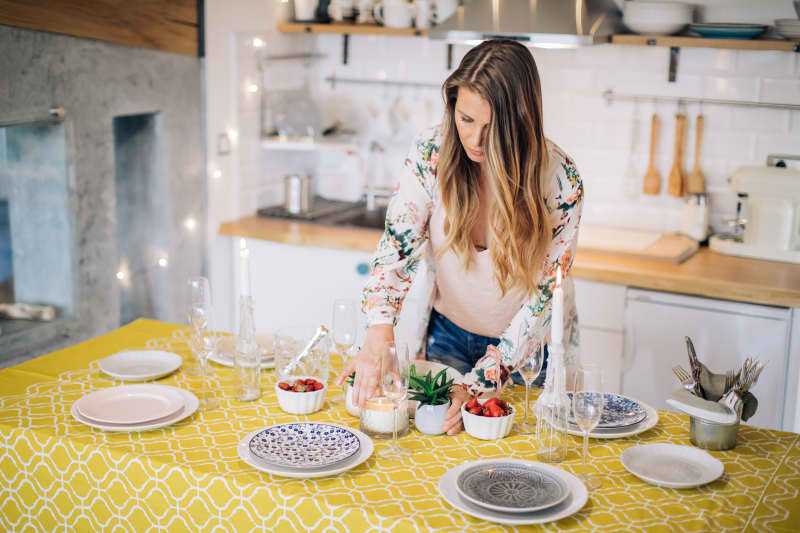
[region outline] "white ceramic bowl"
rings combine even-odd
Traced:
[[[512,426],[515,413],[514,407],[509,404],[511,410],[511,414],[501,417],[486,417],[469,413],[466,409],[466,403],[461,406],[462,419],[465,430],[473,437],[484,440],[496,440],[504,438],[510,431]],[[479,399],[481,406],[486,400]]]
[[[632,31],[639,34],[652,35],[670,35],[678,33],[684,30],[690,22],[668,22],[661,20],[652,20],[628,19],[627,16],[624,20],[624,24]]]
[[[323,382],[323,388],[319,390],[308,392],[298,392],[286,391],[280,388],[276,382],[275,388],[279,403],[280,408],[284,411],[291,414],[311,414],[321,409],[323,405],[326,392],[328,388],[327,384]],[[296,376],[284,381],[292,385],[298,379],[306,379],[314,376]]]

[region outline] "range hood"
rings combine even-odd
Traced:
[[[529,46],[549,48],[575,48],[581,46],[609,42],[610,35],[619,30],[621,25],[620,13],[614,0],[465,0],[464,4],[458,7],[456,13],[443,22],[429,30],[429,38],[460,44],[476,44],[482,40],[496,38],[511,38]]]

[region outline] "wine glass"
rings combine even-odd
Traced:
[[[520,361],[517,370],[522,377],[525,383],[525,398],[524,421],[515,423],[514,430],[520,434],[530,434],[534,432],[537,427],[528,421],[529,401],[529,397],[530,387],[541,371],[543,360],[543,348],[536,350],[535,341],[521,335],[518,350]]]
[[[398,343],[390,342],[385,344],[382,350],[381,357],[380,388],[383,394],[391,403],[392,407],[393,429],[393,437],[391,445],[379,452],[380,456],[386,459],[400,461],[404,460],[410,456],[410,451],[397,443],[397,430],[398,408],[407,395],[409,383],[409,375],[410,361],[408,348],[405,343]]]
[[[589,490],[598,489],[602,484],[601,479],[597,476],[590,474],[587,469],[588,443],[589,432],[596,427],[601,418],[604,407],[604,395],[602,391],[602,372],[600,367],[593,365],[582,365],[575,371],[572,398],[572,407],[574,419],[583,432],[583,469],[585,473],[580,477]]]
[[[357,305],[355,300],[343,299],[336,299],[334,303],[332,325],[332,334],[336,352],[340,354],[342,359],[342,366],[344,366],[356,339],[357,331]],[[339,393],[329,398],[329,402],[333,404],[341,404],[345,402],[345,397],[343,393]]]
[[[193,277],[188,280],[189,292],[189,304],[188,319],[190,327],[190,341],[191,347],[200,364],[200,370],[201,388],[199,401],[201,409],[210,410],[219,407],[218,401],[209,394],[207,380],[208,368],[208,359],[216,349],[216,335],[213,329],[213,307],[208,279],[204,277]]]

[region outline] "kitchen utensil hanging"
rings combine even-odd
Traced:
[[[643,190],[644,194],[653,195],[659,195],[661,187],[661,176],[656,167],[655,159],[660,121],[658,114],[654,113],[651,120],[650,158],[649,165],[644,178]]]
[[[675,142],[673,161],[673,165],[668,178],[668,184],[667,191],[671,196],[678,197],[682,197],[685,189],[686,175],[683,163],[685,140],[687,121],[686,115],[679,111],[676,115]]]
[[[701,111],[696,120],[694,166],[688,177],[688,185],[687,192],[697,194],[705,193],[705,177],[700,168],[701,147],[704,122],[704,117]]]

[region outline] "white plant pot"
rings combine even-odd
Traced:
[[[360,417],[361,413],[361,409],[353,403],[353,392],[351,384],[347,384],[346,389],[345,400],[346,398],[345,406],[348,413],[355,417]]]
[[[442,428],[445,421],[445,415],[450,406],[449,402],[441,405],[435,405],[421,404],[417,407],[415,417],[415,426],[421,433],[429,435],[438,435],[443,433]]]

